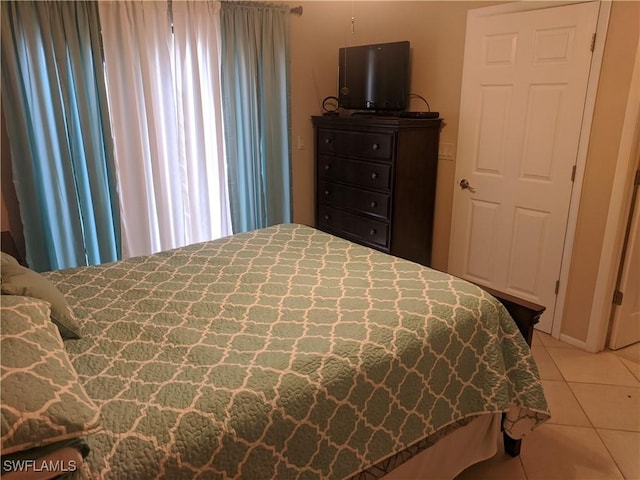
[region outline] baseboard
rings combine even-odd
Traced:
[[[565,334],[560,334],[559,340],[570,345],[585,351],[591,351],[588,347],[586,342],[575,338]],[[593,352],[591,353],[595,353],[597,352]]]

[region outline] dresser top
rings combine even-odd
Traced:
[[[442,118],[430,119],[420,119],[394,116],[370,114],[354,115],[345,114],[343,115],[311,116],[314,125],[347,126],[356,126],[361,127],[365,126],[374,127],[423,127],[427,126],[434,127],[439,127],[443,119]]]

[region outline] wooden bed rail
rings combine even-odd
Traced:
[[[546,309],[545,307],[523,299],[521,299],[512,295],[497,291],[487,287],[480,286],[486,291],[496,298],[503,304],[514,320],[527,343],[531,347],[532,343],[534,327],[539,321],[541,316]]]

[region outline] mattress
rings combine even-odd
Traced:
[[[350,478],[463,420],[483,414],[505,413],[504,429],[514,438],[520,438],[550,417],[536,366],[523,338],[503,306],[483,290],[458,278],[358,245],[302,225],[280,225],[169,251],[104,265],[51,272],[46,275],[64,294],[82,326],[82,338],[64,343],[87,394],[100,409],[103,429],[85,439],[92,450],[84,463],[90,476],[108,479],[203,478]]]

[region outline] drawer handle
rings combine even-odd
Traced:
[[[372,148],[375,152],[376,151],[379,149],[379,144],[375,143],[372,144]]]
[[[376,180],[378,177],[379,176],[377,172],[372,172],[371,174],[371,178],[372,180]]]
[[[326,214],[325,213],[324,218],[325,220],[329,220],[330,219],[330,215]]]
[[[331,137],[327,137],[326,139],[325,137],[324,143],[328,145],[332,143],[332,141],[333,141]]]
[[[328,190],[324,190],[324,194],[325,196],[329,196],[330,192]]]
[[[376,229],[371,229],[369,233],[373,236],[374,235],[378,232],[377,231]]]
[[[372,201],[370,204],[371,209],[372,208],[376,208],[378,205],[376,201]]]
[[[324,170],[327,171],[330,169],[330,165],[329,164],[325,164],[324,166]]]

